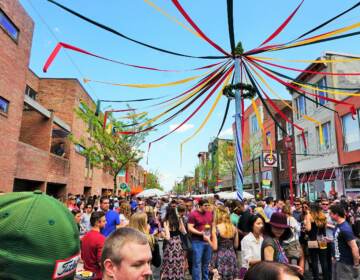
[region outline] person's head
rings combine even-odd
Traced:
[[[102,211],[107,212],[109,209],[110,205],[110,201],[108,197],[101,197],[100,200],[100,209],[101,207]]]
[[[328,211],[329,205],[329,201],[326,199],[322,199],[321,203],[321,207],[323,211]]]
[[[229,238],[233,237],[235,233],[235,229],[230,220],[230,215],[227,208],[223,205],[219,205],[216,209],[215,207],[215,216],[214,220],[216,225],[222,224],[224,226],[225,230],[223,233],[223,235],[225,238]]]
[[[273,197],[268,197],[265,199],[266,205],[267,205],[271,207],[272,205],[273,207]]]
[[[152,275],[151,266],[152,253],[146,236],[138,230],[131,228],[122,228],[117,230],[108,237],[105,242],[102,253],[101,262],[103,274],[103,280],[124,280],[122,279],[131,280],[143,280]]]
[[[139,200],[138,203],[138,210],[140,211],[144,211],[145,209],[145,201],[141,200]]]
[[[323,228],[326,226],[327,222],[326,217],[319,205],[318,203],[311,203],[310,206],[310,214],[314,221],[318,227]]]
[[[106,224],[106,220],[105,213],[102,211],[95,211],[97,212],[93,212],[90,217],[90,223],[92,227],[95,227],[100,229],[104,228]]]
[[[87,203],[89,204],[86,204],[85,211],[87,214],[91,214],[93,210],[93,207],[91,203]]]
[[[129,219],[131,215],[131,208],[130,204],[126,201],[125,201],[120,204],[120,213],[124,215],[127,219]]]
[[[302,207],[301,201],[298,199],[296,199],[294,203],[294,204],[296,211],[301,211]]]
[[[67,204],[70,206],[75,206],[76,204],[76,197],[73,195],[69,195],[67,200]]]
[[[343,219],[345,218],[345,212],[344,208],[340,205],[339,204],[335,204],[330,206],[330,215],[331,219],[337,223]]]
[[[277,212],[273,213],[270,219],[270,222],[265,225],[265,234],[273,238],[279,239],[281,241],[289,239],[292,235],[292,234],[287,222],[287,216],[284,214],[280,212]]]
[[[300,280],[304,279],[302,275],[294,268],[288,265],[282,264],[283,263],[263,261],[256,264],[250,268],[244,276],[244,280],[260,280],[258,279],[267,280]]]
[[[276,202],[276,206],[275,204],[276,208],[277,208],[281,210],[282,210],[285,204],[283,200],[277,200]]]
[[[74,219],[76,224],[80,224],[82,214],[80,210],[78,209],[73,209],[72,211],[71,209],[72,215],[73,213]]]
[[[130,227],[138,230],[143,233],[148,234],[149,232],[149,228],[147,222],[148,221],[147,214],[144,212],[136,212],[130,217],[129,226]]]
[[[215,200],[220,200],[220,196],[217,194],[215,194],[214,197]]]
[[[165,219],[169,224],[170,230],[178,230],[179,228],[179,220],[177,215],[176,208],[171,207],[167,207]]]
[[[289,204],[285,204],[283,208],[282,209],[282,213],[283,213],[289,217],[290,215],[291,217],[291,206]]]
[[[202,212],[209,211],[209,207],[210,207],[209,201],[205,199],[201,199],[198,204],[199,206],[199,211]]]
[[[262,216],[260,215],[252,215],[249,220],[249,226],[250,224],[251,232],[255,235],[259,235],[263,233],[264,226],[265,222]]]
[[[245,210],[245,206],[243,202],[237,201],[236,201],[234,205],[233,212],[238,215],[242,214],[244,211]]]
[[[174,209],[178,208],[177,207],[177,203],[176,200],[172,200],[170,203],[170,207]]]
[[[185,204],[186,206],[188,212],[189,212],[193,210],[193,201],[192,200],[188,200],[188,202],[187,200]]]
[[[177,207],[177,211],[180,217],[183,217],[186,213],[186,206],[184,205],[180,205]]]

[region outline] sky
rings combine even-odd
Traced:
[[[109,99],[114,100],[147,98],[165,96],[172,97],[195,85],[194,81],[183,85],[153,89],[137,89],[92,83],[83,84],[83,78],[118,83],[165,83],[205,73],[205,71],[167,73],[136,69],[104,61],[88,56],[68,51],[61,51],[46,74],[41,71],[48,56],[59,41],[73,45],[93,53],[127,63],[167,69],[189,69],[214,63],[214,60],[208,60],[178,57],[152,50],[123,39],[89,24],[65,12],[56,6],[45,0],[19,0],[35,23],[35,27],[31,54],[30,67],[39,77],[78,78],[93,99]],[[132,38],[169,50],[197,56],[214,55],[222,55],[218,51],[206,42],[157,11],[144,0],[58,0],[58,2],[86,16],[111,27]],[[211,118],[200,134],[184,146],[182,163],[180,163],[180,143],[194,132],[204,119],[214,101],[216,93],[190,121],[175,133],[152,145],[150,152],[140,163],[145,168],[159,174],[161,184],[166,190],[170,190],[176,181],[180,181],[184,175],[192,175],[198,162],[197,153],[208,150],[208,143],[216,137],[225,110],[226,98],[222,97]],[[255,48],[271,34],[281,24],[300,2],[296,0],[258,0],[246,1],[234,0],[234,14],[235,42],[241,41],[245,50]],[[226,50],[230,50],[226,4],[226,0],[181,0],[181,4],[193,20],[208,37]],[[273,43],[287,42],[355,4],[357,0],[306,0],[294,18]],[[290,59],[316,59],[326,51],[359,54],[359,36],[346,39],[275,52],[270,57]],[[360,17],[360,9],[358,8],[320,30],[318,34],[356,23]],[[192,106],[188,111],[148,135],[147,143],[168,132],[182,122],[196,107]],[[153,3],[185,25],[189,26],[170,0],[152,0]],[[232,138],[232,126],[234,111],[233,102],[221,138]],[[290,96],[284,87],[276,84],[271,84],[280,96],[288,100]],[[295,63],[286,65],[304,69],[307,64]],[[122,109],[125,105],[113,104],[112,109]],[[138,108],[152,103],[131,104]],[[148,113],[152,116],[162,111],[154,110]],[[298,73],[289,73],[292,77],[296,77]],[[141,148],[147,151],[147,144]],[[148,155],[148,165],[145,159]]]

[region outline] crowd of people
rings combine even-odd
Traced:
[[[70,196],[67,202],[67,207],[73,214],[79,229],[81,238],[81,254],[85,269],[94,272],[95,279],[102,279],[104,270],[101,261],[101,252],[106,240],[117,228],[130,228],[138,230],[146,236],[151,250],[151,268],[148,273],[158,274],[159,279],[185,279],[185,274],[190,274],[193,279],[253,279],[250,272],[264,262],[280,264],[303,280],[304,270],[310,270],[313,280],[344,279],[357,279],[359,275],[359,248],[356,241],[360,238],[360,200],[347,200],[344,196],[339,200],[331,200],[324,198],[312,203],[297,198],[291,206],[289,201],[278,200],[268,197],[262,201],[250,200],[241,202],[234,200],[221,201],[217,195],[213,199],[171,198],[157,198],[142,199],[133,197],[130,201],[116,197],[91,197],[87,200],[79,196]],[[262,264],[261,269],[266,269],[269,265]]]

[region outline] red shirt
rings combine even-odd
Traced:
[[[212,212],[208,211],[206,211],[202,213],[200,211],[196,210],[195,210],[191,212],[188,219],[188,224],[193,224],[195,229],[201,232],[204,231],[205,225],[212,225],[213,216]],[[193,234],[191,235],[192,239],[199,240],[203,240],[203,237],[199,235]]]
[[[106,238],[99,231],[92,230],[85,234],[86,235],[82,238],[81,245],[81,257],[84,263],[84,269],[95,273],[95,277],[93,280],[102,279],[101,265],[100,267],[102,249]]]

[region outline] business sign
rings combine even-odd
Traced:
[[[263,166],[266,167],[277,167],[277,155],[274,153],[267,152],[263,152],[262,158],[263,160]]]

